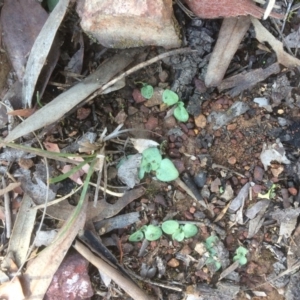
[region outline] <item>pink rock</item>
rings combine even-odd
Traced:
[[[60,299],[69,300],[73,300],[90,299],[94,294],[92,289],[90,280],[87,269],[88,265],[88,261],[81,256],[81,255],[77,253],[73,253],[67,255],[64,259],[59,268],[55,274],[45,296],[45,300],[55,300]]]
[[[242,0],[244,1],[236,0],[190,0],[185,2],[190,8],[198,17],[203,18],[210,19],[224,17],[231,17],[247,15],[251,15],[257,18],[261,18],[264,13],[264,9],[260,7],[256,6],[255,2],[251,0]],[[270,16],[277,18],[282,18],[282,16],[275,13],[271,13]]]
[[[81,27],[86,33],[96,39],[104,46],[110,48],[127,48],[144,46],[149,45],[155,45],[167,48],[176,48],[180,46],[181,42],[179,36],[178,24],[173,15],[172,4],[172,0],[78,0],[77,11],[81,19]]]

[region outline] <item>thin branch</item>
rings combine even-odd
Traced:
[[[11,232],[11,215],[10,204],[10,200],[8,192],[7,191],[4,195],[5,214],[5,220],[6,234],[6,238],[10,238]],[[2,177],[2,181],[3,189],[7,188],[6,187],[6,183],[4,177]]]
[[[108,88],[113,85],[120,80],[133,73],[154,63],[170,56],[187,53],[196,52],[197,52],[197,50],[193,50],[189,48],[180,48],[182,49],[178,49],[167,52],[159,55],[145,62],[143,62],[135,66],[113,79],[109,82],[101,87],[99,90],[94,93],[83,102],[88,102],[93,99],[97,96],[101,94]]]

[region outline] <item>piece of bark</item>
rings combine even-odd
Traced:
[[[228,17],[245,16],[250,15],[257,18],[262,18],[264,14],[265,10],[262,8],[256,5],[254,1],[250,0],[186,0],[186,3],[195,15],[196,14],[199,18],[211,19],[223,17],[227,18]],[[270,13],[271,17],[279,18],[280,19],[285,16],[275,13]]]
[[[281,42],[274,37],[257,19],[251,17],[251,21],[253,25],[255,30],[256,38],[260,43],[266,42],[270,45],[276,54],[278,62],[288,68],[293,68],[297,66],[300,66],[300,60],[284,51],[282,42]]]
[[[218,86],[221,82],[231,61],[251,23],[250,17],[246,16],[247,17],[224,18],[219,34],[218,39],[209,62],[207,73],[205,79],[205,86],[210,87]]]
[[[278,63],[275,63],[270,66],[264,69],[261,68],[250,71],[248,73],[235,75],[226,79],[222,81],[218,88],[219,92],[223,91],[224,90],[232,88],[233,89],[229,92],[232,97],[236,96],[243,91],[251,88],[256,84],[264,80],[273,74],[276,74],[280,72],[280,67]]]

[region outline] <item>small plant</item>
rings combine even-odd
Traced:
[[[134,242],[142,241],[145,237],[149,241],[158,240],[161,236],[163,232],[169,235],[171,235],[173,240],[181,241],[185,238],[189,238],[196,235],[198,231],[197,227],[193,224],[179,225],[178,221],[172,220],[167,221],[163,222],[161,227],[153,225],[145,225],[135,232],[129,237],[129,241]]]
[[[162,156],[157,148],[154,147],[148,148],[142,152],[142,161],[140,166],[139,175],[140,180],[144,177],[145,173],[150,173],[148,172],[154,171],[156,172],[156,176],[158,180],[165,182],[171,181],[176,179],[179,175],[178,171],[175,167],[171,160],[167,158],[162,159]]]
[[[142,95],[145,99],[149,99],[153,96],[154,92],[154,90],[152,86],[146,83],[138,81],[139,82],[135,82],[136,84],[138,83],[142,84],[142,86],[141,91],[140,89]]]
[[[247,249],[241,246],[237,248],[235,252],[236,255],[233,257],[233,261],[238,261],[240,265],[245,265],[247,263],[247,259],[246,254],[247,256],[248,251]]]
[[[189,115],[187,111],[184,106],[184,104],[181,100],[180,102],[178,95],[174,92],[170,90],[166,89],[163,93],[162,98],[163,102],[169,106],[171,106],[177,104],[177,105],[174,111],[174,116],[177,120],[181,122],[185,122],[188,120],[189,116]]]
[[[277,186],[276,184],[272,184],[272,185],[266,194],[264,194],[258,193],[258,198],[263,199],[272,199],[276,196],[275,189]]]
[[[171,106],[176,105],[176,107],[173,112],[174,116],[177,120],[181,122],[186,122],[190,116],[184,106],[184,103],[180,100],[178,95],[174,92],[168,89],[165,89],[162,96],[162,100],[167,106]],[[140,82],[143,86],[141,89],[141,93],[144,98],[149,99],[153,96],[154,90],[152,86],[142,82]]]
[[[206,261],[207,266],[208,265],[212,265],[214,270],[217,271],[221,268],[222,265],[221,264],[217,256],[218,254],[215,247],[219,239],[217,236],[212,235],[206,239],[204,244],[206,249],[209,254],[209,256]]]

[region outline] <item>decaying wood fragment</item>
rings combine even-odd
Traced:
[[[251,23],[250,17],[241,17],[227,18],[223,20],[222,26],[219,33],[218,39],[209,62],[207,73],[205,79],[205,83],[207,87],[211,87],[218,86],[222,80],[229,65],[241,42]]]

